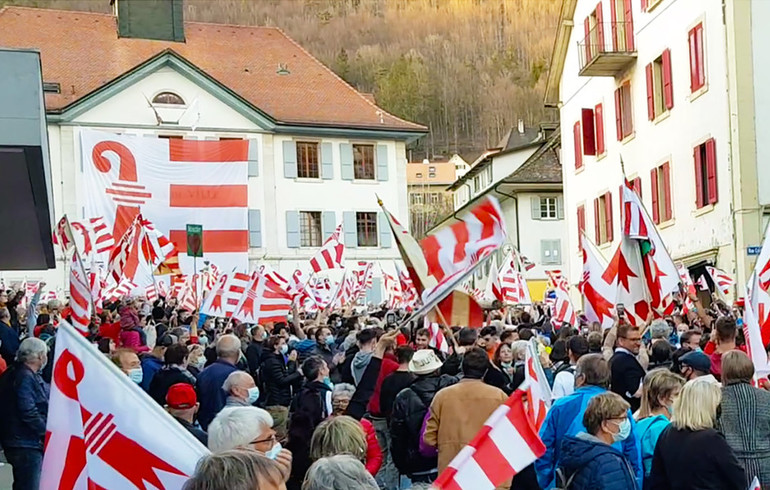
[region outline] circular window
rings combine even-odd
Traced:
[[[178,95],[172,92],[165,91],[158,94],[153,98],[152,103],[154,104],[177,105],[185,105],[184,100]]]

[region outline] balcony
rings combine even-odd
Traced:
[[[580,68],[579,76],[617,76],[623,73],[635,60],[637,56],[634,41],[633,26],[632,22],[617,22],[595,23],[583,40],[578,42],[578,48]]]

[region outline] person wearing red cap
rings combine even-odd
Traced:
[[[193,424],[194,417],[198,410],[199,406],[195,390],[192,385],[185,383],[178,383],[171,386],[166,395],[166,410],[189,432],[205,446],[208,446],[208,435],[201,429]]]

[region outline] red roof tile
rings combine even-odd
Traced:
[[[0,8],[0,47],[37,49],[41,52],[44,80],[61,84],[61,94],[46,94],[47,110],[61,109],[163,51],[171,49],[278,121],[288,123],[396,130],[425,131],[424,126],[403,120],[386,112],[345,82],[277,28],[185,22],[185,43],[117,37],[116,17],[107,14],[14,7]],[[277,73],[279,64],[286,66],[290,73],[282,76]]]

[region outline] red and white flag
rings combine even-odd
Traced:
[[[156,287],[157,289],[158,295],[164,298],[168,298],[169,296],[169,290],[168,286],[165,282],[161,280],[156,283]]]
[[[755,476],[750,485],[748,490],[762,490],[761,487],[758,477]]]
[[[157,290],[154,284],[146,287],[145,292],[145,296],[148,301],[153,303],[158,299],[158,295]]]
[[[684,286],[686,291],[691,294],[695,294],[696,292],[693,281],[688,269],[685,265],[681,263],[677,265],[677,270],[681,281]]]
[[[545,447],[528,418],[522,401],[523,391],[517,390],[488,419],[478,434],[454,458],[433,484],[437,488],[443,490],[493,490],[531,464],[545,453]]]
[[[735,285],[735,280],[731,277],[725,272],[721,270],[711,266],[707,266],[706,269],[709,274],[716,285],[718,289],[723,295],[727,295],[729,292],[729,288]]]
[[[252,276],[234,311],[233,318],[250,324],[285,321],[292,304],[292,298],[288,291],[271,276],[256,270]]]
[[[615,303],[617,284],[612,282],[607,282],[604,275],[608,265],[596,247],[586,235],[581,234],[581,248],[583,256],[583,275],[579,286],[583,299],[583,309],[587,319],[592,322],[599,322],[604,329],[610,328],[614,325]]]
[[[93,301],[91,297],[91,289],[88,277],[84,270],[76,250],[73,254],[70,264],[70,287],[69,285],[70,299],[69,303],[71,310],[72,325],[76,328],[84,335],[88,334],[88,329],[91,319]]]
[[[98,254],[110,251],[115,243],[111,230],[103,217],[99,217],[77,221],[71,221],[70,224],[73,235],[70,235],[66,227],[66,215],[60,221],[54,234],[54,243],[60,244],[62,250],[68,251],[75,246],[80,253],[82,257],[87,257],[94,253]]]
[[[179,298],[179,303],[180,307],[191,312],[198,310],[200,298],[199,289],[199,274],[192,274],[187,276],[183,285]]]
[[[550,387],[539,360],[536,344],[530,343],[527,346],[525,361],[525,378],[522,388],[527,394],[528,399],[527,410],[527,414],[535,429],[539,431],[551,406],[552,394]]]
[[[770,373],[765,347],[770,341],[770,278],[767,274],[770,270],[770,240],[766,229],[763,244],[754,269],[747,284],[747,293],[745,299],[745,310],[743,330],[748,349],[748,353],[754,363],[756,376],[764,376]]]
[[[383,277],[385,290],[387,298],[386,305],[388,309],[393,309],[398,308],[401,306],[403,299],[403,293],[402,295],[400,280],[384,271],[383,272]]]
[[[623,235],[613,257],[609,263],[602,277],[604,281],[614,286],[616,291],[615,306],[623,304],[626,318],[630,324],[636,327],[642,327],[650,312],[650,305],[648,299],[643,266],[638,241]]]
[[[504,300],[504,304],[510,305],[527,304],[532,304],[528,286],[524,277],[517,269],[515,264],[515,260],[512,253],[509,253],[504,260],[500,269],[499,274]]]
[[[706,291],[710,291],[710,289],[706,279],[705,275],[701,275],[696,282],[697,285],[699,290]]]
[[[110,255],[108,266],[111,278],[118,284],[124,277],[135,283],[145,286],[152,282],[152,275],[169,257],[176,256],[177,252],[173,243],[166,237],[148,220],[142,214],[138,214],[123,236],[113,249]]]
[[[343,268],[343,257],[345,248],[343,240],[342,228],[342,224],[339,224],[333,233],[326,240],[318,251],[310,260],[311,269],[315,272],[319,272],[323,270],[334,269],[339,269]]]
[[[562,324],[566,323],[573,326],[577,325],[577,319],[576,310],[572,304],[566,280],[564,280],[554,290],[556,296],[551,320],[553,325],[557,328],[561,327]]]
[[[493,256],[491,260],[490,271],[486,279],[485,287],[483,293],[484,298],[488,301],[491,302],[496,300],[502,303],[504,299],[502,285],[497,264],[496,258]]]
[[[449,354],[449,346],[444,334],[439,324],[434,322],[430,322],[426,316],[424,323],[425,328],[427,328],[429,333],[429,346],[434,348],[445,354]]]
[[[145,490],[149,488],[161,490],[180,490],[195,468],[199,459],[209,451],[72,327],[62,321],[58,330],[54,358],[53,376],[50,392],[45,449],[43,461],[40,488],[55,490]]]
[[[113,301],[121,299],[129,296],[134,289],[138,286],[130,280],[125,277],[120,283],[111,288],[104,289],[102,295],[104,300],[109,301]]]
[[[218,283],[214,291],[207,297],[205,302],[201,308],[201,313],[211,316],[220,317],[231,317],[235,310],[245,290],[251,279],[250,275],[240,272],[235,272],[227,274],[222,274]]]

